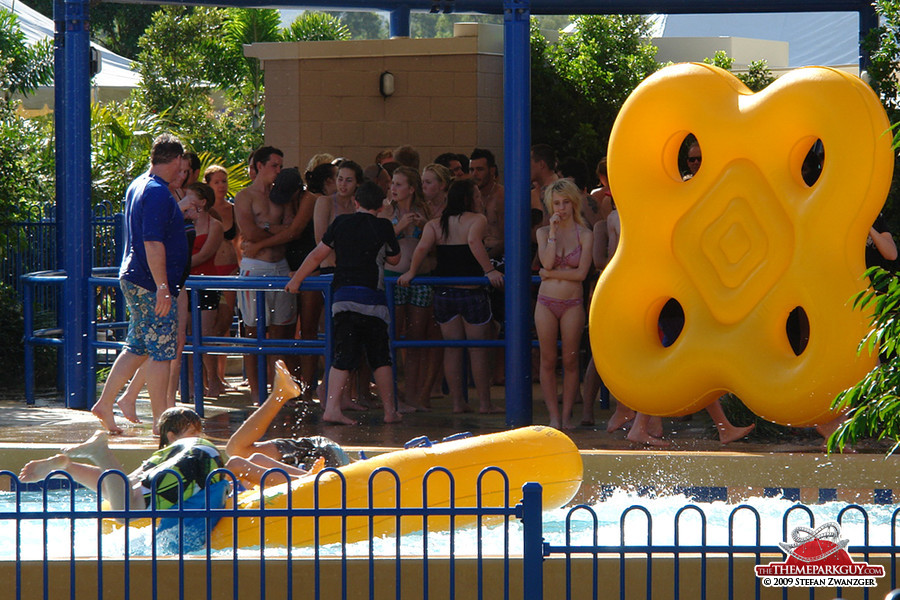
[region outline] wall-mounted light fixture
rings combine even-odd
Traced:
[[[388,71],[383,71],[380,76],[380,92],[382,96],[386,98],[392,96],[395,91],[394,75]]]

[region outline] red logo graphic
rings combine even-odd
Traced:
[[[780,542],[779,545],[787,556],[785,562],[772,562],[766,565],[757,565],[755,569],[756,575],[766,587],[811,587],[824,586],[847,587],[871,587],[876,585],[876,578],[884,576],[884,567],[880,565],[871,565],[866,562],[854,562],[847,550],[848,540],[841,538],[841,529],[838,523],[830,521],[814,530],[806,527],[796,527],[791,533],[791,542]]]
[[[790,535],[795,543],[779,542],[779,546],[788,554],[787,564],[807,564],[811,563],[830,564],[851,564],[853,561],[845,549],[849,541],[840,539],[841,532],[840,527],[836,522],[829,522],[814,530],[800,526],[794,529]]]

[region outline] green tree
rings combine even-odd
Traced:
[[[340,11],[328,11],[327,14],[337,17],[349,30],[353,40],[364,39],[387,39],[389,35],[389,29],[387,20],[383,14],[374,12]]]
[[[316,41],[339,40],[348,40],[351,36],[349,29],[336,17],[330,14],[310,11],[306,11],[295,19],[283,33],[283,41]]]
[[[8,10],[0,9],[0,82],[2,86],[4,98],[8,100],[11,95],[18,93],[29,94],[40,85],[50,85],[53,81],[53,62],[52,47],[49,40],[44,40],[32,45],[27,44],[26,38],[21,29],[17,16]]]
[[[227,53],[222,63],[234,68],[230,75],[223,78],[223,89],[227,90],[238,107],[250,113],[250,128],[261,133],[264,96],[264,71],[258,58],[245,56],[243,50],[244,45],[262,42],[275,42],[283,39],[278,10],[271,9],[255,9],[229,8],[225,22],[223,50]]]
[[[139,42],[140,52],[138,57],[139,71],[141,75],[140,96],[151,112],[160,113],[168,111],[172,120],[180,123],[190,130],[195,123],[184,123],[188,120],[195,120],[208,109],[211,86],[211,76],[216,75],[216,67],[212,58],[224,53],[222,42],[225,18],[225,12],[219,9],[168,6],[154,13],[151,24]]]
[[[761,59],[750,62],[746,73],[740,73],[736,75],[749,89],[755,92],[760,91],[776,80],[769,68],[765,59]]]
[[[734,75],[745,84],[751,91],[756,92],[760,91],[776,80],[768,66],[766,60],[762,59],[750,62],[746,73],[738,73]],[[731,71],[734,63],[734,58],[728,56],[725,51],[720,50],[715,53],[713,57],[708,57],[704,59],[704,63],[713,65],[726,70]]]
[[[54,196],[55,183],[53,169],[55,163],[52,120],[47,117],[29,119],[21,116],[17,111],[19,103],[11,97],[15,93],[31,94],[37,86],[52,84],[52,55],[49,41],[28,46],[16,16],[7,10],[0,10],[0,89],[4,90],[0,98],[0,216],[1,220],[14,220],[29,212],[30,208]]]
[[[880,97],[894,131],[895,145],[900,143],[900,130],[897,126],[900,121],[900,83],[897,78],[897,74],[900,70],[900,0],[876,0],[875,5],[881,25],[869,32],[862,42],[863,49],[870,54],[870,62],[867,68],[867,81]],[[900,157],[895,156],[894,177],[883,211],[889,230],[900,233]]]
[[[572,155],[592,165],[605,154],[610,132],[619,110],[627,97],[640,82],[658,68],[655,58],[656,48],[646,43],[650,29],[648,21],[643,16],[583,16],[574,18],[574,33],[562,35],[558,43],[549,43],[541,33],[537,24],[532,21],[532,137],[535,143],[549,143],[561,155]]]
[[[137,57],[139,50],[138,41],[150,24],[153,13],[162,7],[158,4],[144,4],[130,3],[126,4],[103,2],[99,0],[91,0],[89,12],[92,39],[115,53],[133,59]],[[53,0],[29,0],[28,5],[49,18],[53,19]]]
[[[125,103],[91,104],[91,151],[92,203],[109,202],[117,210],[121,210],[125,192],[131,181],[148,168],[152,142],[160,134],[169,131],[170,125],[165,110],[161,114],[149,113],[140,102],[133,99]]]
[[[460,22],[472,22],[488,24],[502,25],[503,21],[502,16],[496,15],[466,14],[452,13],[448,14],[440,13],[412,13],[410,21],[410,33],[413,38],[445,38],[452,37],[454,24]]]
[[[856,385],[838,395],[833,405],[836,409],[845,410],[847,418],[828,440],[828,451],[840,450],[864,438],[873,437],[880,440],[890,440],[894,444],[888,453],[893,453],[900,445],[900,340],[900,282],[896,276],[876,267],[867,271],[873,286],[858,294],[853,303],[856,310],[871,311],[871,331],[860,345],[860,353],[873,353],[878,346],[884,360]]]

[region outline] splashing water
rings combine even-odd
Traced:
[[[545,542],[555,545],[566,544],[566,519],[569,514],[570,543],[577,545],[594,545],[594,514],[597,518],[596,543],[602,546],[617,546],[621,541],[620,525],[624,512],[624,544],[646,545],[651,525],[653,545],[674,545],[676,514],[689,504],[683,496],[642,497],[620,490],[586,508],[545,511],[543,518],[543,534]],[[97,521],[91,519],[59,519],[43,520],[22,518],[20,522],[19,551],[22,559],[41,559],[46,543],[48,556],[54,558],[96,557],[101,543],[103,557],[123,556],[126,545],[123,530],[98,536]],[[728,545],[728,518],[734,513],[734,542],[736,546],[756,545],[756,519],[749,509],[719,501],[691,505],[699,508],[706,517],[706,545]],[[773,546],[795,527],[812,525],[804,510],[794,510],[784,525],[784,513],[800,504],[789,500],[757,497],[749,499],[740,506],[751,506],[760,513],[761,544]],[[453,544],[455,553],[473,554],[477,544],[477,528],[457,530],[454,535],[447,531],[418,532],[401,536],[400,553],[404,556],[423,555],[426,541],[429,556],[448,556]],[[522,555],[522,524],[512,517],[507,526],[501,522],[484,527],[482,542],[484,555],[503,555],[506,542],[511,556]],[[96,494],[79,488],[72,496],[69,490],[54,490],[47,493],[47,509],[51,511],[90,511],[96,509]],[[894,505],[861,505],[869,517],[869,544],[886,545],[890,544],[891,517],[898,508]],[[700,512],[690,507],[678,519],[678,542],[682,545],[700,545],[703,541]],[[16,540],[16,497],[14,492],[0,492],[0,539]],[[858,510],[849,510],[842,520],[842,533],[853,548],[865,543],[864,515]],[[131,555],[150,555],[150,528],[131,528],[129,544]],[[846,503],[832,502],[809,506],[816,524],[836,519]],[[24,492],[19,513],[44,512],[43,492]],[[391,556],[397,553],[396,537],[386,536],[373,539],[373,553],[379,556]],[[369,543],[365,541],[347,545],[346,556],[369,556]],[[16,559],[16,544],[0,544],[0,560]],[[321,556],[339,556],[343,554],[340,543],[319,547]],[[290,551],[293,557],[314,556],[314,548],[295,548]],[[266,556],[286,556],[285,548],[266,548]],[[258,547],[238,550],[238,556],[258,556]],[[635,506],[646,508],[651,514],[650,522],[641,510],[628,510]],[[230,550],[213,553],[230,557]]]

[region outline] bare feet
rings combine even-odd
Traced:
[[[612,433],[623,428],[626,424],[634,419],[636,414],[633,410],[619,403],[614,413],[610,418],[607,424],[607,432]]]
[[[398,402],[399,413],[404,414],[413,413],[419,410],[424,410],[412,405],[402,401]]]
[[[402,422],[402,416],[400,412],[392,411],[390,412],[385,412],[384,417],[384,423],[389,424],[398,423]]]
[[[480,408],[479,411],[480,414],[500,414],[506,412],[503,408],[490,405],[489,406]]]
[[[458,404],[454,404],[453,413],[457,414],[468,413],[473,412],[473,409],[465,403]]]
[[[670,441],[651,435],[646,432],[637,431],[633,428],[626,437],[630,441],[636,444],[658,447],[667,447],[671,445]]]
[[[551,419],[549,425],[552,428],[560,430],[560,424],[559,420],[555,419]]]
[[[293,378],[291,374],[283,360],[278,360],[275,364],[275,373],[272,390],[270,396],[279,401],[283,402],[289,399],[300,397],[302,391],[299,385]]]
[[[346,410],[360,412],[364,412],[368,410],[368,408],[352,400],[347,400],[349,401],[342,402],[341,410]]]
[[[80,444],[63,448],[62,453],[70,458],[84,458],[90,460],[99,466],[102,463],[106,463],[110,457],[110,450],[108,444],[108,432],[101,430],[97,430],[93,436],[86,441]]]
[[[334,413],[329,413],[327,410],[322,417],[322,421],[328,423],[332,424],[345,425],[355,425],[358,423],[356,421],[347,417],[340,412]]]
[[[219,381],[217,382],[213,382],[207,389],[205,395],[206,397],[215,399],[222,395],[225,392],[226,386],[223,382]]]
[[[42,480],[50,473],[57,470],[64,470],[71,463],[70,458],[63,454],[58,454],[50,458],[32,461],[28,462],[21,470],[18,477],[21,482],[25,483],[36,482]]]
[[[720,443],[724,445],[743,438],[751,432],[755,428],[755,424],[744,427],[739,427],[733,426],[729,428],[719,428],[719,435]]]
[[[110,433],[115,434],[120,434],[124,431],[116,424],[114,413],[110,406],[104,406],[97,402],[91,409],[92,414],[98,418]]]
[[[122,413],[123,417],[131,423],[142,423],[136,412],[136,399],[132,398],[128,398],[124,395],[117,400],[116,404]]]

